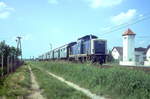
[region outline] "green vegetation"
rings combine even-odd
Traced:
[[[23,96],[23,98],[27,96],[30,92],[29,93],[30,83],[30,74],[28,69],[27,66],[23,66],[19,68],[19,70],[18,68],[16,72],[11,74],[7,77],[4,79],[3,83],[1,83],[0,88],[0,98],[3,97],[5,97],[7,99],[17,99],[18,95],[21,99]]]
[[[42,91],[43,96],[46,97],[48,98],[46,99],[87,99],[89,98],[81,93],[82,92],[77,91],[74,89],[63,83],[47,74],[36,67],[36,65],[32,65],[31,68],[32,66],[32,70],[40,87],[40,88]]]
[[[21,51],[16,48],[12,46],[7,45],[5,42],[6,41],[2,41],[1,43],[0,41],[0,86],[1,86],[5,83],[4,81],[5,79],[8,80],[4,77],[8,77],[6,75],[10,73],[10,72],[14,72],[15,70],[16,69],[24,62],[20,61],[19,62],[18,56],[19,56],[21,55]],[[11,63],[11,68],[10,66]]]
[[[67,62],[61,62],[55,61],[57,62],[33,62],[34,65],[40,68],[43,68],[43,70],[47,70],[66,79],[66,80],[71,81],[81,86],[82,87],[89,89],[94,93],[95,93],[98,95],[103,95],[106,97],[112,96],[110,97],[113,99],[150,99],[150,75],[145,73],[146,72],[136,70],[132,70],[127,68],[116,67],[116,66],[112,68],[101,68],[95,67],[90,64],[78,64]]]
[[[4,66],[7,66],[7,57],[9,56],[9,57],[13,57],[14,58],[14,55],[16,57],[21,55],[21,51],[16,48],[12,46],[10,46],[6,44],[5,41],[2,42],[0,42],[0,61],[2,57],[1,56],[3,55],[3,57],[4,59],[3,60],[4,60]],[[0,62],[1,62],[1,61]]]
[[[12,46],[7,45],[5,42],[6,41],[2,41],[1,43],[0,41],[0,83],[3,83],[3,77],[2,76],[9,74],[10,71],[12,72],[16,71],[14,70],[22,64],[20,63],[24,63],[20,61],[19,62],[18,56],[22,55],[21,54],[21,51],[18,49]],[[15,63],[18,63],[19,66],[16,66]],[[13,68],[11,68],[11,71],[10,68],[10,63]]]

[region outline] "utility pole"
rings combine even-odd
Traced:
[[[22,59],[22,50],[21,46],[22,48],[21,41],[22,37],[18,36],[16,40],[17,44],[17,49],[19,53],[20,50],[21,54],[21,61]],[[17,52],[17,54],[18,54],[18,53]]]

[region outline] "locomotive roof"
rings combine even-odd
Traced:
[[[90,39],[94,39],[99,38],[97,36],[93,35],[88,35],[84,36],[78,39],[79,40],[85,40]]]

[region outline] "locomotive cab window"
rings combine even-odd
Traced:
[[[94,41],[95,54],[105,54],[105,41],[97,40]]]

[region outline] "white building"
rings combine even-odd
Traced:
[[[145,51],[146,53],[146,48],[138,47],[140,48],[135,48],[135,59],[136,65],[141,66],[139,65],[144,65],[144,62],[146,58],[146,54]]]
[[[122,60],[123,54],[123,48],[121,47],[114,47],[112,50],[111,54],[114,59],[120,61],[118,60]]]
[[[144,63],[145,66],[150,66],[150,44],[147,48],[146,55],[146,61]]]
[[[138,47],[140,48],[135,48],[135,58],[136,64],[134,65],[144,65],[144,61],[146,57],[146,53],[144,52],[146,52],[146,48]],[[111,55],[112,53],[113,58],[117,61],[122,61],[123,59],[123,47],[114,47],[112,50]]]
[[[137,34],[133,33],[129,28],[128,30],[124,32],[122,36],[123,36],[123,61],[120,61],[120,65],[130,65],[134,66],[135,64],[135,40],[134,42],[135,36]]]

